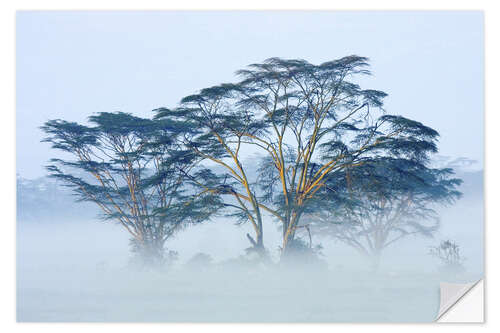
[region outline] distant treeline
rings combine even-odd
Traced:
[[[75,202],[75,197],[70,190],[64,187],[59,183],[47,177],[41,177],[34,179],[27,179],[17,175],[16,209],[17,223],[51,223],[60,221],[94,219],[99,213],[98,208],[91,203],[85,202]]]

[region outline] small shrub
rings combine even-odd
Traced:
[[[282,257],[282,263],[286,265],[290,264],[294,265],[299,263],[299,266],[312,266],[316,268],[326,268],[327,264],[321,257],[323,256],[322,251],[323,247],[319,244],[315,246],[311,247],[309,243],[298,237],[296,237],[288,246],[286,256]]]
[[[212,265],[213,261],[212,257],[209,255],[201,252],[196,254],[186,262],[186,266],[191,269],[204,269],[208,268]]]
[[[446,241],[441,241],[440,245],[435,247],[431,247],[429,254],[434,257],[439,259],[442,263],[441,270],[447,273],[458,273],[464,271],[463,263],[465,259],[461,256],[460,251],[460,246],[454,242],[450,240],[444,240]]]

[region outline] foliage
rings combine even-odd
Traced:
[[[330,234],[363,252],[377,255],[390,244],[410,234],[432,235],[440,224],[431,204],[452,204],[461,194],[455,189],[461,181],[452,177],[452,169],[429,168],[430,157],[437,152],[438,132],[417,121],[397,115],[386,114],[383,108],[384,92],[360,87],[356,82],[370,73],[367,58],[353,55],[315,65],[300,59],[271,58],[238,71],[239,81],[210,87],[183,98],[176,108],[157,108],[153,119],[139,118],[126,113],[100,113],[90,117],[88,126],[62,120],[50,120],[42,127],[52,147],[70,155],[71,159],[53,159],[48,169],[51,175],[71,187],[81,200],[95,202],[102,210],[104,219],[118,221],[132,236],[134,250],[148,260],[163,262],[163,244],[176,232],[189,224],[201,223],[220,211],[239,223],[251,223],[254,235],[246,234],[252,246],[248,251],[266,259],[263,219],[270,216],[282,229],[281,256],[316,255],[319,250],[313,246],[311,228]],[[248,159],[250,152],[260,157]]]
[[[52,164],[47,167],[51,176],[72,189],[79,200],[93,202],[101,208],[103,219],[116,221],[129,232],[133,239],[133,249],[147,263],[162,263],[164,258],[163,247],[168,238],[188,224],[200,223],[208,218],[218,209],[218,198],[208,192],[195,195],[189,181],[185,181],[185,174],[195,169],[199,159],[194,155],[180,149],[175,138],[186,129],[184,123],[162,120],[153,120],[136,117],[126,113],[115,113],[102,113],[89,117],[89,126],[62,120],[53,120],[46,122],[42,129],[48,136],[42,141],[51,143],[53,148],[65,152],[69,159],[51,159]]]
[[[435,210],[436,205],[453,204],[462,194],[455,189],[462,182],[452,177],[453,173],[451,169],[432,169],[417,161],[395,158],[374,159],[355,169],[348,169],[336,178],[330,178],[322,194],[322,208],[308,216],[314,222],[315,230],[321,234],[328,235],[354,248],[362,254],[373,258],[377,263],[383,250],[398,240],[409,235],[419,235],[431,237],[439,226],[439,217]]]
[[[240,217],[252,223],[257,239],[255,243],[262,247],[262,212],[270,214],[281,224],[283,232],[282,253],[286,253],[288,243],[292,241],[304,215],[308,213],[332,176],[374,160],[388,159],[425,160],[428,155],[437,151],[436,142],[438,135],[436,131],[418,122],[399,116],[384,114],[383,106],[384,92],[371,89],[363,89],[353,81],[361,76],[370,75],[367,58],[354,55],[316,65],[303,60],[272,58],[236,72],[242,78],[240,82],[220,85],[203,89],[199,93],[185,97],[176,110],[156,109],[158,119],[182,119],[195,127],[183,138],[184,146],[199,156],[208,159],[225,169],[220,179],[224,179],[225,194],[232,196],[238,203],[229,205]],[[250,180],[247,171],[255,167],[255,163],[244,165],[240,154],[246,150],[257,150],[266,156],[259,170],[258,180]]]

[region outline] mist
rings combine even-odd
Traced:
[[[318,262],[298,262],[293,269],[279,264],[279,248],[281,231],[269,216],[265,220],[265,241],[272,263],[264,264],[244,252],[250,245],[244,234],[251,231],[249,225],[235,225],[231,219],[220,217],[200,225],[187,227],[166,244],[167,250],[178,252],[178,258],[165,269],[153,271],[137,270],[130,266],[129,236],[119,225],[97,219],[62,217],[56,210],[50,218],[17,222],[17,320],[24,322],[324,322],[425,322],[434,320],[439,306],[439,282],[467,282],[479,279],[483,274],[483,221],[482,172],[467,173],[462,189],[465,195],[455,205],[440,210],[441,226],[433,238],[416,237],[409,236],[391,245],[383,254],[379,270],[374,272],[367,261],[350,247],[312,232],[313,245],[322,244]],[[458,274],[442,272],[439,260],[429,255],[429,247],[438,245],[443,239],[451,239],[461,246],[465,271]]]

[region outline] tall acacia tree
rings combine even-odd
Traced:
[[[243,79],[235,84],[225,84],[205,89],[198,94],[184,98],[181,107],[175,110],[176,115],[199,124],[197,133],[185,138],[185,145],[199,154],[223,166],[237,186],[231,187],[231,193],[245,204],[251,205],[251,212],[255,217],[253,223],[257,233],[262,234],[261,219],[263,210],[269,213],[281,224],[283,232],[282,253],[286,254],[293,245],[294,238],[302,217],[330,176],[334,173],[361,165],[368,160],[396,154],[409,159],[435,151],[436,132],[420,123],[398,116],[383,115],[382,104],[385,93],[377,90],[363,89],[353,81],[360,76],[369,75],[367,57],[349,56],[317,65],[301,60],[290,60],[272,58],[236,73]],[[265,193],[260,196],[257,186],[249,181],[247,169],[255,169],[255,163],[244,165],[241,152],[246,150],[264,154],[268,160],[261,170],[260,184],[265,185]],[[171,113],[161,109],[157,111],[160,119]]]
[[[264,134],[265,123],[256,119],[251,113],[235,111],[229,101],[234,98],[236,86],[231,84],[220,86],[204,89],[198,94],[183,98],[179,108],[172,110],[164,108],[157,109],[155,118],[164,120],[183,119],[192,125],[191,129],[185,132],[180,140],[185,147],[201,158],[219,167],[219,174],[212,173],[204,178],[212,180],[210,184],[201,181],[192,177],[192,181],[196,182],[203,190],[226,198],[224,206],[231,209],[227,215],[238,217],[238,221],[250,221],[254,231],[254,236],[247,234],[254,250],[261,255],[265,255],[262,209],[279,215],[260,203],[256,190],[255,180],[250,178],[255,166],[244,165],[241,154],[244,149],[245,135],[260,136]]]
[[[69,159],[52,159],[48,169],[51,176],[60,180],[67,186],[72,188],[80,200],[93,202],[101,208],[104,219],[118,222],[132,237],[132,249],[144,265],[158,265],[164,262],[164,244],[177,231],[187,224],[202,222],[218,209],[218,197],[208,192],[195,194],[185,174],[194,171],[199,158],[192,153],[180,150],[176,140],[177,135],[184,130],[185,124],[166,120],[153,120],[136,117],[126,113],[116,113],[102,113],[89,117],[89,126],[62,120],[50,120],[41,128],[48,135],[43,141],[51,143],[53,148],[65,152]],[[197,177],[203,177],[202,170],[196,170]]]
[[[439,216],[434,209],[441,205],[453,204],[462,195],[456,188],[461,184],[461,180],[453,177],[453,170],[448,168],[439,169],[429,168],[419,162],[402,159],[385,159],[371,161],[357,168],[350,170],[329,179],[322,191],[321,209],[309,214],[307,218],[314,233],[329,236],[350,246],[371,261],[374,269],[378,268],[382,253],[390,245],[409,235],[432,237],[439,227]]]

